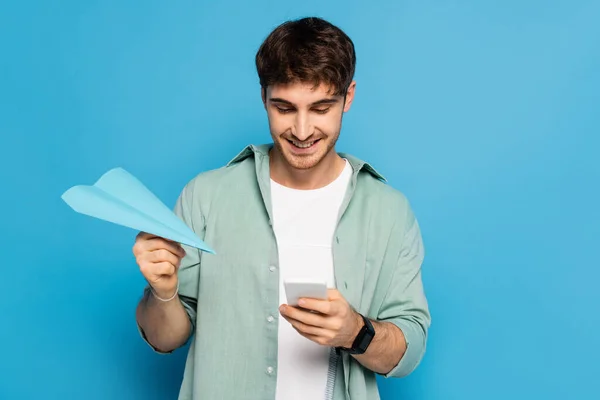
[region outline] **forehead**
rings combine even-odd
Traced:
[[[316,87],[313,83],[295,82],[294,83],[270,85],[267,89],[267,98],[277,98],[284,99],[297,105],[310,104],[323,99],[341,99],[341,96],[335,96],[333,88],[330,85],[322,84]]]

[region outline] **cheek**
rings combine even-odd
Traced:
[[[290,128],[294,120],[290,121],[287,117],[282,116],[275,113],[269,113],[269,125],[272,132],[277,134],[282,133]]]
[[[328,136],[332,136],[336,134],[340,127],[340,121],[335,116],[331,115],[323,115],[315,118],[314,123],[316,127]]]

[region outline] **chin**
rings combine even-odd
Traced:
[[[324,159],[328,152],[326,148],[324,149],[319,148],[315,153],[303,155],[299,154],[294,154],[289,148],[288,141],[284,139],[283,140],[275,142],[278,150],[287,164],[296,169],[303,170],[307,170],[312,168],[319,164]]]
[[[319,164],[319,162],[323,159],[322,155],[320,158],[318,155],[308,156],[304,156],[300,157],[289,154],[284,153],[284,157],[287,163],[291,166],[296,169],[303,170],[307,170],[312,168]]]

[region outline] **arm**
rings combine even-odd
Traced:
[[[354,358],[366,368],[380,374],[387,374],[400,362],[406,351],[406,341],[403,332],[394,324],[386,322],[371,321],[375,331],[375,335],[365,353],[360,355],[353,355]],[[356,315],[358,329],[354,337],[359,334],[358,333],[363,324],[362,318],[357,314]],[[350,347],[353,343],[349,343],[344,347]]]
[[[137,322],[148,343],[157,351],[163,353],[168,353],[185,344],[191,335],[191,323],[187,313],[180,300],[178,294],[172,300],[164,302],[157,299],[152,295],[150,290],[145,290],[144,295],[138,304],[136,311],[136,316]]]
[[[193,333],[195,329],[199,274],[200,252],[196,249],[157,237],[141,233],[136,240],[134,251],[138,265],[148,284],[136,310],[136,319],[141,337],[158,353],[169,353],[185,344]],[[193,216],[192,186],[188,185],[179,197],[174,210],[175,214],[193,229],[197,226],[201,229],[197,234],[204,235],[204,226],[202,218],[196,225]],[[162,301],[156,298],[161,298],[169,301]]]
[[[410,207],[407,202],[403,221],[397,223],[389,243],[385,262],[394,268],[389,278],[390,283],[377,316],[376,325],[385,325],[384,332],[381,336],[380,341],[376,340],[378,334],[376,326],[376,335],[373,342],[382,343],[374,346],[373,355],[380,349],[389,352],[389,363],[377,371],[386,377],[404,377],[414,371],[422,359],[426,349],[427,334],[431,322],[431,318],[423,287],[421,269],[424,257],[423,243],[418,223]],[[372,364],[368,349],[363,358],[355,357],[360,362],[364,362],[368,365]]]

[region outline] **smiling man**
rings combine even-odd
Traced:
[[[268,117],[272,144],[247,147],[222,168],[199,174],[185,186],[174,209],[178,216],[218,252],[212,255],[140,232],[133,249],[140,270],[149,283],[137,308],[137,321],[142,336],[157,352],[168,353],[191,341],[179,399],[304,399],[379,399],[376,376],[403,377],[415,370],[425,352],[430,316],[420,276],[424,253],[419,227],[405,196],[389,186],[371,165],[355,157],[335,151],[344,113],[349,111],[355,95],[354,73],[356,60],[353,43],[343,31],[323,19],[307,18],[281,24],[266,38],[255,58],[261,86],[261,97]],[[287,305],[283,281],[300,280],[328,283],[328,299],[301,299],[297,306]]]

